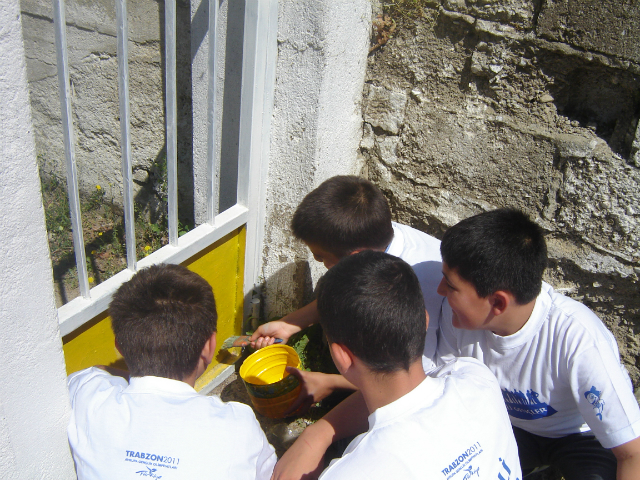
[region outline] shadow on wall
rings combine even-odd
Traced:
[[[611,149],[626,159],[630,158],[631,148],[640,115],[640,80],[630,72],[595,64],[588,64],[584,60],[570,59],[550,54],[539,56],[539,63],[543,72],[554,79],[554,83],[548,88],[559,113],[576,122],[582,127],[594,130],[597,135],[608,143]]]

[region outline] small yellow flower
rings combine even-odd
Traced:
[[[144,248],[145,252],[147,252],[152,248],[148,245],[146,245]]]
[[[96,251],[97,250],[92,250],[91,253],[93,255],[95,255]]]
[[[99,231],[98,236],[102,236],[103,234],[104,233],[100,232]]]
[[[101,190],[102,187],[98,184],[97,186],[96,184],[96,189],[99,190]]]
[[[89,277],[88,279],[89,283],[94,283],[94,279],[93,277]]]

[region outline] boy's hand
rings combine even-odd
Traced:
[[[295,413],[300,414],[304,413],[314,404],[325,398],[338,389],[357,390],[357,388],[349,382],[341,375],[331,374],[327,374],[319,372],[311,372],[303,371],[293,367],[286,367],[286,371],[298,378],[301,385],[300,394],[291,406],[285,413],[285,416]]]
[[[251,346],[258,349],[273,344],[276,338],[280,338],[286,343],[292,335],[313,324],[319,321],[319,315],[317,309],[317,301],[315,300],[304,307],[287,315],[281,319],[276,321],[266,323],[260,326],[251,336]]]
[[[298,333],[301,329],[299,326],[290,324],[285,321],[286,317],[282,320],[278,320],[266,323],[258,327],[254,333],[250,336],[251,346],[254,348],[259,349],[273,344],[276,338],[281,338],[285,344],[293,334]]]

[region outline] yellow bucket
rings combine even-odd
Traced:
[[[291,405],[298,396],[301,388],[297,378],[284,370],[286,366],[300,368],[300,360],[294,349],[286,345],[277,345],[269,346],[256,351],[245,360],[239,371],[254,407],[261,414],[273,418],[284,418],[284,413]]]

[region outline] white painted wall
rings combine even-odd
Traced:
[[[53,291],[53,283],[39,183],[27,87],[25,62],[18,0],[1,0],[0,5],[0,183],[0,335],[0,461],[0,477],[8,479],[72,479],[75,475],[65,432],[70,410],[66,385],[66,377]]]
[[[339,174],[354,174],[359,172],[358,147],[362,134],[361,102],[371,25],[371,5],[369,0],[326,0],[321,2],[310,0],[281,0],[279,8],[278,45],[275,94],[271,131],[269,172],[266,205],[267,217],[263,255],[263,275],[266,282],[266,315],[286,314],[299,306],[304,289],[325,270],[313,260],[306,248],[291,235],[289,225],[292,214],[303,197],[327,178]],[[305,264],[307,260],[312,266],[312,279],[308,276]]]

